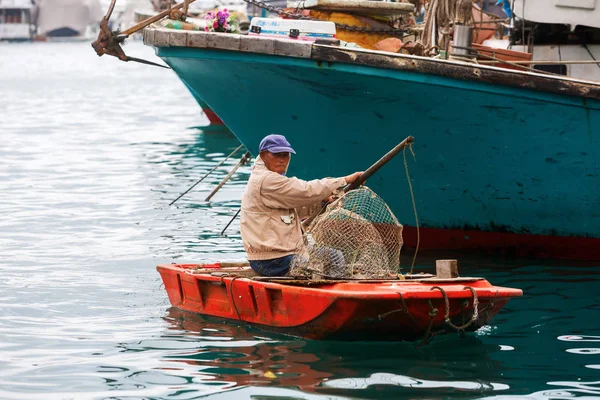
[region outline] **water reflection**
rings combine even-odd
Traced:
[[[332,396],[368,397],[408,395],[415,396],[427,393],[427,397],[443,398],[456,391],[480,394],[508,389],[508,385],[497,381],[502,379],[498,371],[503,366],[488,355],[498,351],[498,346],[486,345],[476,337],[461,339],[456,336],[451,336],[435,345],[417,349],[413,343],[392,343],[324,342],[296,339],[267,332],[255,327],[223,322],[170,308],[165,318],[169,323],[169,327],[158,343],[146,341],[135,345],[127,344],[127,350],[171,350],[163,358],[174,369],[180,368],[193,374],[196,378],[228,382],[233,387],[248,386],[297,388],[303,392]],[[382,371],[377,373],[367,373],[374,370]]]
[[[492,382],[488,383],[468,381],[439,381],[418,379],[407,376],[384,373],[376,373],[366,378],[347,378],[331,380],[323,383],[323,386],[332,388],[343,389],[365,389],[371,386],[380,385],[399,386],[407,388],[431,389],[450,388],[458,389],[462,391],[473,391],[477,392],[506,390],[510,387],[504,384]]]
[[[494,263],[485,264],[480,261],[462,264],[463,275],[483,275],[502,285],[513,280],[529,287],[524,297],[508,304],[492,323],[463,339],[453,335],[438,338],[430,345],[418,349],[412,343],[366,343],[324,342],[295,339],[266,332],[257,328],[205,318],[169,308],[168,316],[170,337],[176,341],[200,338],[201,347],[187,347],[165,357],[169,362],[195,368],[197,372],[228,382],[239,396],[252,396],[248,388],[297,388],[304,394],[364,398],[447,398],[452,397],[508,399],[519,398],[537,398],[546,399],[595,396],[600,398],[599,383],[589,379],[600,366],[595,361],[598,335],[593,335],[598,329],[596,322],[583,317],[598,305],[588,295],[599,271],[582,267],[577,272],[577,285],[569,285],[574,273],[562,267],[550,267],[548,275],[543,267],[515,266],[499,270]],[[565,333],[565,321],[576,319],[579,323],[571,329],[572,334],[548,335],[552,330]],[[590,360],[576,359],[571,357],[584,357]],[[585,363],[578,368],[578,361]]]
[[[287,336],[277,335],[247,326],[216,322],[206,318],[170,308],[167,319],[173,324],[170,329],[179,332],[184,331],[186,336],[191,335],[200,338],[193,341],[201,347],[187,350],[165,357],[171,362],[180,362],[200,368],[205,372],[224,377],[239,386],[253,385],[268,386],[295,386],[308,391],[322,380],[331,377],[332,373],[319,370],[319,365],[323,363],[327,364],[327,355],[317,355],[304,352],[306,341],[291,339]],[[210,339],[203,342],[207,334]]]
[[[153,252],[170,256],[170,261],[183,258],[193,262],[206,261],[222,257],[222,254],[235,254],[243,250],[239,237],[239,224],[233,222],[224,236],[220,234],[239,207],[244,188],[250,172],[250,166],[240,167],[237,172],[219,191],[210,202],[203,201],[207,196],[238,162],[243,153],[242,149],[172,205],[170,203],[195,184],[218,163],[239,146],[239,141],[229,131],[215,128],[209,130],[203,129],[188,129],[186,140],[150,144],[142,142],[135,145],[142,147],[147,169],[152,172],[148,174],[147,183],[155,194],[153,207],[156,215],[152,221],[144,221],[139,225],[145,226],[161,239],[160,246],[152,249]],[[194,254],[203,253],[201,257]]]

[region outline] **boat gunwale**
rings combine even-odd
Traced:
[[[152,25],[144,30],[144,44],[158,48],[179,48],[217,50],[225,52],[247,54],[259,54],[278,57],[308,59],[320,62],[349,64],[390,70],[407,71],[467,81],[498,85],[587,99],[600,100],[600,82],[582,80],[569,77],[509,69],[454,60],[449,60],[359,48],[352,48],[280,38],[253,36],[212,32],[173,30]]]
[[[504,68],[486,64],[469,63],[469,62],[458,60],[428,57],[401,53],[394,53],[378,50],[372,50],[364,48],[357,48],[343,47],[319,43],[312,44],[313,50],[318,48],[368,54],[377,56],[427,62],[432,62],[440,64],[488,70],[502,73],[510,75],[520,75],[545,79],[566,81],[581,84],[594,86],[600,89],[600,81],[578,79],[567,76],[555,74],[546,74],[542,72],[536,72],[528,70],[521,70]],[[317,52],[318,56],[321,56],[321,52]],[[545,60],[539,60],[541,63]]]
[[[468,287],[473,288],[480,299],[505,299],[522,296],[522,289],[494,286],[484,278],[473,278],[477,286],[467,285],[464,281],[452,282],[451,279],[427,282],[427,279],[415,281],[409,280],[388,281],[379,283],[366,283],[342,281],[338,283],[331,283],[327,285],[301,287],[283,283],[255,280],[250,277],[232,274],[222,275],[214,275],[209,273],[195,274],[190,271],[175,264],[157,265],[158,272],[165,270],[172,274],[183,274],[198,280],[223,283],[231,285],[235,282],[244,281],[247,285],[251,282],[269,289],[292,291],[302,291],[306,295],[322,297],[328,297],[335,296],[337,300],[344,299],[350,299],[388,301],[389,300],[398,301],[401,294],[404,299],[424,300],[429,299],[435,300],[444,298],[444,294],[438,290],[433,290],[433,287],[439,286],[443,288],[449,299],[470,299],[474,296]],[[364,290],[356,290],[356,286],[364,286]],[[381,285],[379,289],[373,288],[374,285]],[[429,288],[429,290],[417,290],[420,288]],[[388,287],[394,283],[397,287]],[[218,267],[213,271],[218,273]],[[350,286],[345,290],[343,286]]]

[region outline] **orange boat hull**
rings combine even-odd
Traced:
[[[240,321],[273,331],[309,339],[393,341],[426,339],[432,335],[460,330],[473,331],[488,323],[510,298],[523,295],[521,290],[493,286],[483,278],[461,278],[453,280],[420,279],[360,282],[320,282],[312,286],[308,282],[280,283],[253,279],[248,276],[248,268],[228,269],[225,273],[219,264],[205,265],[182,265],[170,264],[156,267],[162,278],[171,303],[174,307],[197,314]],[[478,303],[476,314],[473,306]]]

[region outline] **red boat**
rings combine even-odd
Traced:
[[[512,297],[522,296],[522,290],[493,286],[486,279],[458,277],[442,279],[430,274],[405,275],[393,280],[342,281],[338,280],[304,280],[287,277],[258,277],[245,263],[216,263],[212,264],[181,264],[159,265],[157,269],[161,275],[171,303],[175,307],[192,313],[244,322],[272,331],[310,339],[386,341],[402,341],[427,340],[440,333],[475,330],[488,323]]]

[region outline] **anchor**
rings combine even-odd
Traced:
[[[100,29],[97,39],[91,44],[98,56],[109,55],[113,56],[125,62],[131,61],[156,66],[163,68],[170,69],[169,67],[150,61],[126,55],[121,45],[130,35],[167,16],[171,16],[175,19],[185,19],[190,2],[191,3],[196,0],[184,0],[183,3],[177,4],[162,12],[141,22],[122,32],[110,30],[109,21],[115,6],[117,0],[112,0],[106,14],[102,19],[99,25]],[[182,7],[183,11],[177,11]]]

